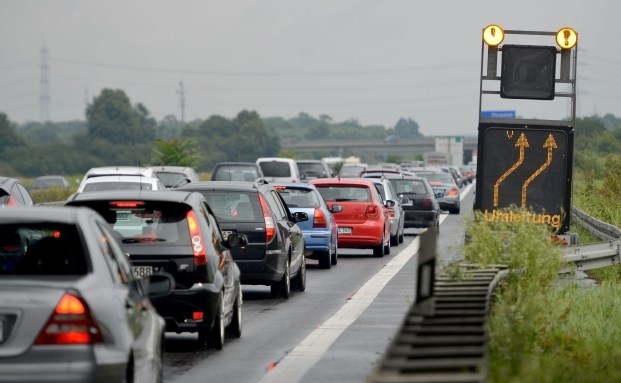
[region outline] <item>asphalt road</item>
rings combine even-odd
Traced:
[[[289,300],[273,299],[268,286],[243,286],[243,333],[240,339],[227,339],[222,351],[197,349],[196,335],[167,333],[165,351],[164,382],[233,382],[237,383],[352,382],[363,382],[373,370],[414,300],[419,229],[407,229],[404,244],[391,248],[391,254],[380,258],[373,258],[371,250],[339,249],[339,262],[329,270],[319,269],[314,260],[309,260],[306,292],[293,292]],[[470,184],[462,193],[462,211],[460,215],[443,215],[438,245],[438,262],[440,266],[460,260],[462,256],[464,222],[472,213],[472,189]]]

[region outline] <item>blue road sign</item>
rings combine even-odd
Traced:
[[[499,110],[497,111],[481,111],[481,118],[498,118],[511,119],[515,119],[516,115],[516,111],[506,110]]]

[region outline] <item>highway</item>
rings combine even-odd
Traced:
[[[391,249],[391,254],[380,258],[373,258],[371,250],[339,249],[339,264],[328,270],[318,268],[314,260],[309,260],[306,292],[293,292],[288,300],[272,299],[267,286],[244,286],[243,333],[240,339],[228,338],[222,351],[196,349],[196,335],[167,333],[165,347],[164,382],[202,382],[206,381],[243,383],[348,382],[363,382],[372,372],[401,323],[414,298],[418,252],[418,229],[407,229],[404,243]],[[461,247],[463,243],[465,219],[471,215],[473,188],[471,183],[461,191],[462,209],[459,215],[443,214],[438,244],[438,267],[463,259]]]

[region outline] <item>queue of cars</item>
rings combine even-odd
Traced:
[[[199,347],[223,348],[226,334],[239,338],[242,333],[242,284],[267,285],[273,298],[289,298],[293,290],[306,291],[307,259],[316,259],[322,269],[338,264],[338,248],[371,249],[375,258],[390,254],[391,247],[403,242],[405,228],[427,228],[438,231],[441,207],[459,214],[459,206],[452,202],[453,188],[442,183],[451,174],[438,171],[417,174],[401,171],[369,172],[363,177],[334,177],[310,161],[305,172],[291,170],[288,174],[303,174],[298,179],[275,180],[286,173],[282,164],[293,170],[294,163],[270,158],[254,163],[230,163],[221,167],[225,180],[200,182],[185,168],[110,167],[91,169],[84,177],[77,192],[66,201],[64,207],[36,207],[26,188],[16,179],[0,178],[0,313],[0,345],[10,353],[0,354],[0,376],[37,381],[44,377],[64,381],[161,381],[164,331],[197,333]],[[22,309],[2,296],[18,285],[40,298]],[[161,178],[165,172],[177,172],[165,184]],[[80,368],[68,368],[69,361],[79,361]]]

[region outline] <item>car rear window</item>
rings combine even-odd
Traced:
[[[200,191],[205,197],[219,222],[263,221],[263,214],[258,197],[257,192],[235,191],[223,190]]]
[[[184,178],[189,178],[183,173],[163,172],[159,171],[158,170],[157,175],[163,184],[167,187],[171,187],[177,184],[178,181]]]
[[[26,224],[6,224],[0,225],[0,275],[83,275],[87,273],[87,261],[77,229],[74,225],[50,223],[30,223]]]
[[[315,185],[324,199],[325,201],[342,202],[350,201],[371,202],[371,196],[369,188],[365,186],[325,186]]]
[[[352,166],[343,166],[340,170],[339,175],[343,177],[358,177],[360,176],[362,171],[364,171],[364,167]]]
[[[131,182],[93,182],[85,184],[83,192],[97,191],[120,190],[151,190],[153,189],[152,185],[147,183]]]
[[[395,187],[396,192],[399,194],[427,194],[427,190],[422,180],[400,179],[391,179],[390,181]]]
[[[301,173],[311,177],[327,177],[328,175],[325,170],[321,163],[298,163],[298,168]]]
[[[251,182],[255,180],[259,177],[257,170],[254,166],[239,166],[224,166],[218,167],[212,176],[211,180],[218,181],[249,181]]]
[[[309,189],[289,188],[279,187],[277,186],[276,188],[285,201],[288,207],[295,207],[316,208],[320,207],[320,202],[317,196],[313,191]]]
[[[291,168],[289,162],[277,161],[270,161],[266,162],[261,162],[260,166],[265,177],[291,177]]]
[[[434,184],[435,183],[454,183],[454,180],[450,174],[446,173],[433,173],[431,174],[420,174],[420,176],[428,179],[430,183]]]

